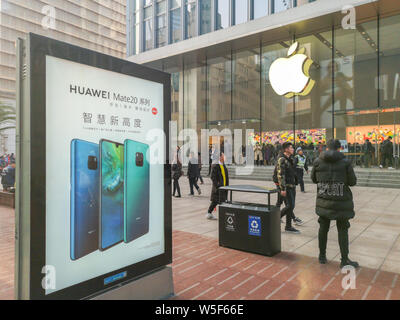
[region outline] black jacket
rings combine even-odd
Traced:
[[[287,187],[295,188],[295,185],[297,185],[297,177],[295,169],[296,165],[293,157],[287,158],[282,152],[278,158],[274,173],[274,179],[273,177],[274,182],[278,185],[281,191],[285,191]]]
[[[354,206],[352,193],[349,187],[356,185],[357,181],[352,165],[344,156],[342,152],[330,150],[322,153],[314,162],[311,177],[312,181],[317,184],[317,189],[316,212],[319,216],[327,218],[331,220],[342,219],[350,219],[354,217]]]
[[[171,170],[172,168],[172,178],[175,179],[179,179],[181,177],[182,173],[182,166],[180,162],[178,163],[173,164]]]
[[[199,176],[199,167],[197,159],[193,158],[189,159],[187,175],[189,179],[191,178],[195,178]]]
[[[210,200],[212,201],[221,202],[225,201],[227,197],[227,191],[218,191],[219,187],[223,186],[224,184],[223,176],[221,170],[220,165],[218,164],[214,164],[213,166],[212,164],[211,179],[213,184],[212,187],[211,196]],[[225,164],[224,165],[226,184],[224,185],[229,186],[229,177],[228,170]],[[221,193],[221,197],[220,199],[220,194]]]
[[[391,155],[393,152],[393,143],[389,140],[385,140],[382,144],[381,149],[382,147],[382,152],[387,155]]]

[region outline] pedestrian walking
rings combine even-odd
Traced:
[[[180,177],[183,175],[182,166],[182,165],[177,155],[175,155],[174,158],[172,167],[171,172],[172,170],[173,186],[173,196],[179,198],[181,198],[181,194],[179,182]],[[174,194],[178,193],[177,194],[177,195]]]
[[[194,191],[193,187],[195,187],[199,195],[201,195],[201,190],[197,184],[198,177],[199,171],[198,161],[199,160],[194,157],[194,152],[190,152],[190,156],[188,166],[187,176],[188,176],[190,188],[190,194],[188,194],[194,196]]]
[[[204,184],[204,182],[203,178],[201,174],[202,167],[201,158],[201,154],[202,153],[198,152],[198,174],[197,183],[199,179],[202,185]]]
[[[372,157],[375,151],[375,150],[371,143],[369,139],[368,138],[365,140],[364,147],[364,164],[366,168],[369,168],[370,166]]]
[[[290,142],[286,142],[282,144],[282,153],[279,155],[275,171],[276,171],[276,177],[274,179],[278,185],[278,189],[285,205],[285,206],[281,211],[281,218],[286,215],[286,222],[285,231],[291,233],[299,234],[301,232],[292,226],[292,220],[296,220],[294,213],[296,194],[296,189],[297,179],[295,171],[295,165],[293,156],[294,152],[293,144]],[[304,223],[298,218],[300,224]]]
[[[296,149],[295,163],[296,167],[296,174],[298,179],[298,183],[300,186],[301,192],[305,193],[304,178],[304,172],[305,170],[308,175],[308,171],[307,158],[304,154],[303,149],[300,147]]]
[[[227,200],[227,191],[223,190],[219,190],[220,187],[227,186],[229,185],[229,177],[228,170],[225,164],[225,157],[222,151],[219,156],[219,163],[212,166],[211,179],[213,184],[212,187],[211,195],[210,199],[211,203],[209,207],[208,212],[205,217],[210,220],[216,220],[216,218],[212,213],[217,206],[219,204]]]
[[[332,139],[328,142],[326,151],[321,153],[320,157],[315,160],[311,174],[311,179],[317,186],[316,213],[319,217],[318,221],[320,225],[318,236],[319,242],[319,261],[322,265],[327,263],[326,251],[328,234],[332,220],[336,221],[336,225],[338,232],[338,239],[341,256],[341,268],[347,265],[358,267],[358,263],[349,259],[349,247],[348,230],[350,226],[349,220],[355,217],[353,198],[350,186],[356,185],[357,179],[351,164],[339,150],[341,145],[339,140]]]
[[[392,137],[390,136],[382,143],[381,148],[381,161],[380,168],[382,169],[386,164],[386,159],[388,163],[388,169],[393,169],[392,165],[393,153],[393,148]]]

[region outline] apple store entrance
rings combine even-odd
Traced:
[[[189,128],[196,129],[200,135],[200,129],[233,129],[243,129],[243,139],[249,139],[261,146],[262,158],[258,165],[274,165],[280,144],[286,141],[293,141],[304,149],[310,163],[325,149],[326,141],[334,137],[341,140],[344,154],[357,167],[362,167],[370,171],[400,169],[400,44],[396,37],[400,28],[400,15],[383,18],[377,18],[357,25],[355,29],[337,28],[296,37],[239,51],[231,51],[218,57],[206,58],[200,63],[183,63],[180,68],[163,69],[172,73],[172,118],[178,122],[178,130]],[[271,79],[270,67],[279,58],[288,58],[288,51],[294,39],[313,62],[309,70],[309,77],[315,82],[309,94],[292,97],[277,94],[271,84],[276,79]],[[291,76],[307,77],[304,69],[290,66]],[[293,81],[281,82],[283,95],[295,89],[287,87]],[[246,129],[254,129],[254,134],[246,136]]]

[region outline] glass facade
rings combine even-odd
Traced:
[[[185,21],[185,38],[188,39],[197,36],[197,15],[196,17],[197,11],[196,4],[196,0],[186,0],[185,12],[186,16]]]
[[[233,4],[234,6],[234,24],[240,24],[248,21],[248,3],[247,1],[239,0],[234,0]]]
[[[201,0],[199,1],[200,5],[200,34],[205,34],[212,31],[212,18],[213,17],[212,12],[212,0]]]
[[[230,7],[231,1],[229,0],[217,0],[216,3],[216,30],[228,28],[230,25]]]
[[[128,27],[133,30],[129,39],[128,51],[128,55],[134,55],[146,51],[161,47],[221,29],[224,29],[247,22],[253,19],[257,19],[270,14],[276,13],[312,2],[317,0],[127,0],[131,9],[133,16]]]
[[[345,153],[355,166],[369,167],[383,165],[399,168],[400,140],[400,44],[396,39],[396,30],[400,30],[400,15],[386,18],[377,19],[359,24],[354,30],[332,29],[293,38],[283,39],[276,43],[271,43],[227,54],[217,58],[208,59],[199,66],[185,66],[179,72],[180,82],[173,75],[173,82],[183,84],[184,92],[173,90],[173,109],[182,129],[189,128],[199,131],[203,129],[253,129],[255,134],[249,138],[254,141],[262,143],[267,149],[285,141],[295,141],[297,145],[302,145],[309,157],[310,163],[325,147],[326,141],[333,137],[347,142],[348,148]],[[310,70],[310,77],[316,81],[310,95],[292,98],[281,97],[273,90],[269,76],[269,70],[272,63],[278,58],[287,56],[288,48],[295,39],[314,62]],[[389,136],[393,138],[393,151],[388,159],[382,164],[382,144]],[[372,149],[367,153],[366,144],[368,139],[372,144]],[[273,164],[274,159],[271,153],[268,163]],[[183,118],[177,115],[178,109]]]

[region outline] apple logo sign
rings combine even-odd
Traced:
[[[299,43],[295,41],[288,50],[287,58],[280,58],[274,61],[271,66],[269,72],[269,77],[271,85],[274,90],[278,95],[285,96],[287,99],[297,95],[305,96],[309,94],[314,86],[315,81],[310,78],[309,73],[310,68],[314,61],[305,54],[305,48],[299,49]]]

